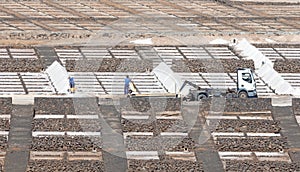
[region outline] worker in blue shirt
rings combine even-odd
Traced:
[[[69,78],[70,92],[73,93],[75,93],[75,82],[73,77],[69,77]]]
[[[124,89],[124,93],[126,96],[129,92],[129,85],[131,81],[131,80],[128,75],[127,75],[124,81],[125,82]]]

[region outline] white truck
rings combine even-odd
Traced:
[[[183,96],[183,100],[192,101],[197,101],[210,97],[221,97],[221,96],[229,98],[237,97],[242,98],[246,98],[257,97],[256,84],[252,70],[248,68],[241,68],[237,69],[237,85],[236,89],[229,89],[231,88],[226,89],[210,88],[203,89],[195,84],[191,82],[186,80],[181,87],[179,91],[180,92],[182,91],[184,87],[188,84],[195,88],[194,89],[190,89],[188,94],[186,95],[181,95],[182,98]]]

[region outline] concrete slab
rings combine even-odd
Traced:
[[[159,159],[158,154],[158,152],[156,151],[126,151],[126,153],[127,159],[131,159],[144,160]]]
[[[19,105],[33,105],[34,103],[34,96],[32,95],[12,95],[12,104]]]
[[[300,125],[300,116],[295,116],[296,119],[298,124]]]
[[[292,106],[292,97],[290,96],[279,96],[281,97],[276,97],[272,98],[272,106]]]

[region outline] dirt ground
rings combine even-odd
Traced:
[[[216,44],[224,44],[228,43],[234,39],[240,40],[247,39],[250,43],[257,44],[300,44],[300,35],[266,35],[250,34],[245,35],[234,35],[218,36],[220,35],[212,36],[201,35],[197,36],[166,36],[146,35],[130,37],[123,37],[119,35],[114,36],[110,37],[100,37],[96,35],[89,38],[82,39],[74,38],[65,39],[59,40],[0,40],[0,44],[4,46],[6,45],[23,47],[24,46],[40,46],[44,45],[51,46],[70,46],[74,45],[87,46],[106,46],[110,45],[114,46],[119,45],[127,46],[142,45],[191,45]],[[148,39],[151,38],[151,44],[136,44],[132,41]]]

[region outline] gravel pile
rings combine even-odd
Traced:
[[[300,59],[286,59],[284,60],[280,59],[276,59],[274,63],[274,68],[273,66],[274,70],[275,70],[280,73],[300,73]],[[300,55],[299,56],[300,58]]]
[[[220,98],[214,97],[216,98],[201,100],[201,107],[200,105],[201,110],[206,111],[218,111],[223,112],[221,111],[228,112],[247,112],[260,111],[264,111],[271,110],[272,108],[271,99],[269,98],[254,98],[244,99],[238,98],[228,99]]]
[[[25,58],[8,59],[0,58],[0,63],[1,69],[0,67],[0,72],[40,72],[44,69],[43,68],[41,61],[37,59],[23,59]]]
[[[186,123],[182,120],[178,120],[162,119],[158,119],[156,124],[157,131],[160,132],[183,132],[187,133],[188,131],[188,127]]]
[[[279,137],[249,137],[247,138],[217,138],[216,142],[216,146],[217,150],[222,151],[254,151],[269,152],[267,151],[273,152],[277,152],[287,148],[287,141],[285,138]]]
[[[196,144],[192,138],[184,137],[186,138],[180,137],[176,137],[172,136],[174,137],[165,137],[162,139],[162,143],[164,150],[171,151],[182,151],[180,152],[187,151],[194,151],[196,147]]]
[[[0,114],[11,114],[12,112],[12,99],[10,98],[0,98]]]
[[[262,120],[231,120],[223,119],[218,121],[218,125],[215,131],[220,132],[249,132],[264,133],[268,132],[269,133],[279,133],[281,129],[278,121]]]
[[[187,125],[183,120],[163,119],[159,119],[139,120],[132,120],[124,119],[124,117],[121,121],[122,127],[123,132],[153,132],[153,133],[155,136],[160,134],[162,132],[183,132],[187,133],[188,131]]]
[[[122,111],[131,111],[146,112],[150,111],[150,109],[155,112],[172,111],[180,111],[181,107],[181,100],[178,98],[157,98],[149,97],[151,98],[145,97],[136,97],[132,98],[128,98],[122,99],[120,101],[120,107]]]
[[[238,68],[250,68],[254,69],[254,62],[251,60],[230,59],[185,59],[181,60],[175,59],[172,62],[172,70],[176,72],[191,72],[196,73],[200,72],[205,73],[209,72],[210,73],[235,73]]]
[[[95,137],[89,136],[91,137],[85,136],[43,136],[39,137],[34,137],[32,141],[32,145],[31,150],[34,151],[92,151],[94,150],[101,151],[102,146],[102,142],[100,137]]]
[[[27,172],[51,172],[56,171],[75,172],[100,172],[104,171],[104,164],[102,161],[88,160],[76,160],[72,161],[48,160],[30,160],[27,167]]]
[[[259,171],[278,172],[285,172],[289,171],[292,172],[300,171],[300,163],[292,163],[277,161],[262,161],[258,162],[252,161],[226,161],[226,171],[230,172],[235,171],[239,171],[250,172]]]
[[[152,71],[153,67],[153,64],[151,60],[143,59],[144,60],[136,59],[122,59],[122,60],[119,66],[118,66],[116,71],[119,72],[143,72]]]
[[[141,120],[128,120],[124,118],[123,117],[121,121],[122,127],[123,132],[154,132],[155,128],[155,121]]]
[[[65,66],[68,72],[115,72],[120,64],[121,63],[121,59],[111,58],[102,58],[104,59],[94,60],[86,60],[88,59],[82,60],[66,60]]]
[[[71,39],[75,39],[73,38],[80,39],[84,39],[89,38],[91,37],[91,33],[86,33],[74,34],[73,32],[67,33],[69,32],[53,32],[49,33],[29,32],[12,32],[9,34],[0,34],[0,38],[2,39],[9,40],[52,40]]]
[[[152,61],[148,60],[134,59],[130,59],[110,58],[104,58],[100,59],[94,60],[89,59],[77,60],[66,60],[66,64],[65,64],[67,71],[72,72],[146,72],[147,70],[152,71],[153,67]]]
[[[73,106],[73,100],[70,98],[35,98],[35,106],[34,104],[35,113],[38,114],[75,114],[75,110]]]
[[[0,136],[0,151],[7,151],[8,145],[8,141],[6,136]]]
[[[10,123],[9,119],[0,119],[0,130],[3,131],[9,131],[10,127]]]
[[[292,104],[293,110],[295,115],[300,115],[300,99],[298,98],[293,98],[292,100]]]
[[[101,130],[100,121],[101,120],[93,119],[34,119],[33,122],[33,131],[72,131],[83,132],[87,131],[92,132],[98,132]]]
[[[190,138],[185,137],[181,136],[127,136],[125,140],[125,145],[128,151],[158,151],[162,150],[167,151],[180,151],[182,152],[187,150],[192,151],[195,149],[195,142]]]
[[[148,171],[159,172],[164,171],[181,172],[185,171],[196,172],[204,172],[203,168],[201,163],[197,162],[181,160],[176,160],[171,158],[167,156],[165,156],[159,160],[128,160],[128,172],[143,171]],[[159,156],[162,157],[164,156]]]
[[[36,115],[37,114],[61,114],[66,115],[70,114],[83,115],[92,115],[99,114],[99,111],[96,98],[35,98],[35,106],[34,106]]]
[[[127,136],[125,140],[124,139],[125,144],[125,148],[126,147],[128,151],[149,151],[162,150],[161,148],[160,139],[159,137],[147,136]]]
[[[99,68],[99,66],[101,66],[102,61],[100,60],[66,60],[65,66],[67,71],[70,72],[97,72]],[[109,71],[108,69],[108,72],[112,72],[114,71]],[[102,60],[104,61],[103,63],[107,60]],[[115,63],[112,63],[112,67],[113,65]],[[112,70],[114,69],[109,69]]]

